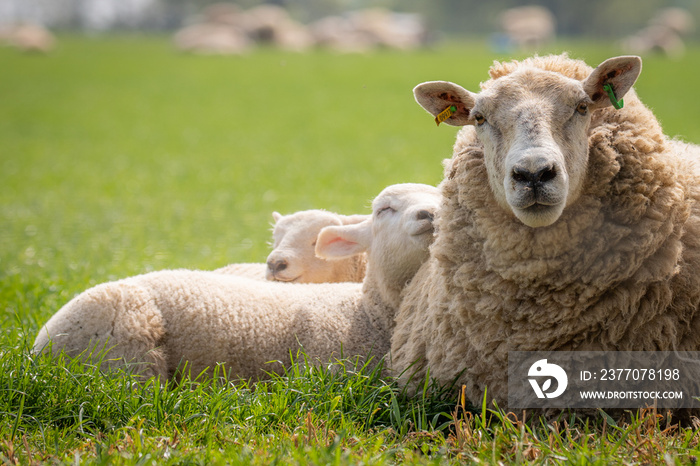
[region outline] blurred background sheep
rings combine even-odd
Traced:
[[[691,34],[695,29],[695,20],[689,11],[679,7],[668,7],[660,10],[649,20],[649,24],[635,34],[628,37],[623,41],[622,45],[626,52],[643,55],[650,53],[660,53],[672,57],[677,57],[683,55],[685,51],[685,43],[684,38]]]
[[[4,43],[17,49],[23,52],[48,53],[54,49],[56,42],[54,35],[49,30],[38,24],[34,24],[26,23],[0,28],[0,43]]]
[[[700,13],[700,2],[692,0],[591,0],[587,2],[565,2],[561,0],[539,0],[530,4],[512,0],[484,2],[457,0],[436,0],[429,2],[407,0],[400,2],[360,0],[307,0],[300,2],[285,0],[237,0],[235,4],[207,0],[4,0],[0,4],[0,41],[25,51],[47,52],[55,48],[55,39],[48,31],[82,31],[94,33],[108,31],[150,31],[172,33],[174,46],[181,51],[202,54],[244,54],[260,46],[300,52],[321,48],[342,53],[363,53],[381,49],[404,51],[424,47],[444,38],[451,40],[466,36],[485,38],[495,53],[533,53],[548,47],[558,38],[587,36],[616,43],[629,53],[661,53],[675,57],[683,53],[688,40],[697,39],[695,19]],[[26,29],[16,27],[20,24],[32,25]]]
[[[255,44],[269,46],[292,51],[302,52],[317,46],[340,52],[364,52],[377,48],[409,50],[424,46],[429,35],[422,18],[419,14],[394,12],[384,8],[370,8],[322,18],[306,26],[293,18],[288,10],[278,5],[264,4],[245,10],[232,3],[216,3],[205,8],[191,20],[192,24],[175,33],[174,42],[178,49],[194,53],[238,54],[246,52]]]
[[[535,50],[551,42],[555,39],[556,31],[556,20],[553,14],[547,8],[540,6],[534,5],[507,9],[500,14],[499,19],[500,26],[504,33],[507,44],[513,48],[524,50]]]

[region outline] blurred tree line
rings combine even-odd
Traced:
[[[247,8],[264,3],[274,3],[286,7],[296,19],[307,23],[325,16],[370,7],[384,7],[403,12],[414,12],[422,14],[431,30],[449,35],[472,36],[490,34],[498,29],[498,15],[503,10],[514,6],[541,5],[546,7],[556,16],[558,36],[588,36],[619,38],[644,27],[658,9],[673,6],[686,8],[700,24],[700,0],[528,0],[383,0],[235,0],[240,7]],[[21,22],[38,22],[54,29],[89,29],[96,30],[119,29],[176,29],[206,6],[222,0],[0,0],[0,25]],[[700,36],[697,27],[693,37]]]

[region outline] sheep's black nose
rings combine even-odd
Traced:
[[[283,259],[279,259],[281,260],[271,260],[267,262],[267,265],[270,271],[274,274],[282,271],[286,269],[288,265],[287,261]]]
[[[417,220],[428,220],[432,222],[434,219],[434,213],[427,210],[420,210],[416,215]]]
[[[556,177],[556,169],[552,166],[548,166],[532,171],[524,168],[518,167],[513,168],[512,176],[513,180],[519,183],[524,183],[533,186],[550,181]]]

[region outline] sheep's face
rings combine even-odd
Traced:
[[[307,210],[284,216],[276,212],[272,214],[276,222],[273,231],[273,250],[267,258],[266,278],[270,280],[301,283],[318,283],[340,281],[348,268],[352,266],[349,259],[342,261],[327,261],[316,256],[315,249],[318,233],[326,226],[358,223],[369,217],[364,215],[352,216],[343,216],[320,210]]]
[[[591,100],[583,90],[581,83],[550,72],[535,70],[525,70],[496,81],[493,87],[479,95],[472,110],[478,136],[484,146],[485,158],[490,185],[498,202],[506,209],[510,209],[519,220],[531,227],[547,226],[558,219],[567,204],[576,199],[585,174],[588,159],[587,140]]]
[[[361,223],[354,225],[324,228],[319,235],[316,250],[317,255],[327,258],[339,258],[365,251],[368,253],[368,278],[371,273],[373,285],[379,290],[385,301],[398,306],[399,293],[429,256],[429,247],[434,237],[433,221],[442,201],[441,193],[436,187],[420,184],[400,184],[387,187],[375,199],[372,204],[373,212],[371,218]]]
[[[582,82],[557,73],[534,68],[523,68],[489,83],[483,92],[474,94],[452,83],[432,82],[421,84],[414,91],[417,100],[422,106],[435,115],[453,105],[456,111],[445,123],[455,125],[474,125],[476,133],[484,148],[484,160],[489,178],[488,182],[498,203],[526,225],[534,228],[548,226],[557,221],[566,207],[577,200],[586,176],[588,160],[588,131],[592,111],[611,105],[611,101],[603,86],[610,83],[618,100],[631,88],[641,70],[641,60],[637,57],[618,57],[606,61],[597,68]]]
[[[435,187],[421,184],[398,184],[386,188],[373,200],[372,209],[371,243],[368,248],[368,259],[373,267],[380,267],[387,282],[401,286],[411,279],[418,269],[428,258],[430,245],[434,237],[433,221],[441,203],[442,198],[439,190]]]

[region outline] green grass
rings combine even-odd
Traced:
[[[647,412],[620,426],[568,417],[553,425],[464,411],[454,396],[430,390],[414,399],[403,397],[393,382],[380,378],[378,371],[341,361],[325,369],[298,364],[287,374],[255,387],[232,383],[224,377],[188,380],[179,385],[135,385],[129,376],[106,376],[90,366],[32,356],[28,351],[39,327],[71,297],[94,284],[153,270],[178,267],[212,269],[232,262],[263,261],[267,253],[271,212],[321,208],[347,213],[368,212],[369,201],[386,185],[401,182],[438,183],[442,177],[441,160],[450,156],[456,129],[439,127],[412,101],[411,88],[424,80],[451,80],[475,91],[495,57],[481,42],[453,43],[414,53],[380,52],[366,56],[338,55],[320,52],[302,55],[263,49],[247,57],[195,57],[176,54],[165,38],[137,37],[89,38],[66,36],[52,56],[27,56],[0,48],[0,326],[0,461],[5,463],[158,464],[354,464],[497,462],[689,463],[698,453],[698,432],[692,428],[666,430],[665,420]],[[692,45],[683,61],[649,56],[636,88],[642,99],[657,113],[667,132],[700,143],[698,119],[700,48]],[[593,64],[620,53],[612,44],[572,43],[556,46]]]

